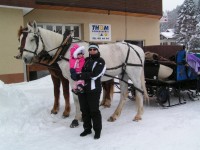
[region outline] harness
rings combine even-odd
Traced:
[[[141,93],[144,94],[144,91],[134,86],[134,85],[127,82],[123,79],[126,72],[126,67],[129,66],[143,67],[142,62],[142,60],[139,54],[131,45],[127,43],[122,43],[125,44],[129,47],[128,48],[127,55],[124,63],[118,66],[110,68],[105,69],[108,70],[114,70],[120,68],[122,68],[122,74],[121,72],[122,77],[120,78],[106,74],[103,75],[109,77],[114,78],[120,80],[124,82],[130,86],[134,89],[135,89]],[[131,49],[134,50],[140,60],[141,64],[134,64],[128,63],[129,55],[130,55],[130,51]]]
[[[58,61],[62,59],[66,61],[69,61],[69,59],[64,57],[65,54],[68,50],[72,42],[71,34],[70,34],[66,37],[63,38],[63,41],[61,45],[57,47],[47,51],[46,49],[45,51],[45,46],[42,38],[38,29],[38,33],[34,33],[35,43],[36,41],[36,47],[34,51],[35,52],[33,52],[30,50],[25,49],[21,46],[22,47],[19,47],[21,53],[25,52],[24,51],[35,54],[33,55],[39,59],[39,61],[38,62],[34,62],[34,63],[48,67],[48,68],[60,71],[62,71],[56,67],[53,67],[52,64],[54,64]],[[130,86],[134,89],[138,91],[143,94],[144,94],[144,91],[136,87],[132,84],[129,83],[124,80],[124,76],[126,72],[126,67],[128,66],[143,67],[142,62],[142,60],[139,54],[131,45],[127,43],[122,43],[125,44],[129,47],[128,48],[127,55],[125,61],[125,62],[118,66],[110,68],[106,68],[106,70],[114,70],[120,68],[122,68],[122,74],[121,72],[122,77],[120,78],[106,74],[104,74],[105,76],[113,78],[120,80],[124,82]],[[134,64],[128,63],[128,61],[131,49],[134,50],[140,60],[141,63],[139,64]],[[39,45],[39,40],[41,40],[43,48],[41,52],[37,54],[38,49]],[[50,52],[55,50],[57,50],[56,55],[52,58],[49,53]],[[24,36],[27,36],[28,33],[33,33],[29,31],[23,31]],[[74,39],[76,39],[75,37]],[[81,41],[80,39],[79,41]]]

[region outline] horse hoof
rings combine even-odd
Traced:
[[[141,117],[137,117],[137,116],[132,120],[137,122],[139,121],[143,119]]]
[[[79,126],[78,120],[74,119],[71,124],[70,127],[70,128],[74,128]]]
[[[65,118],[69,117],[70,112],[68,111],[64,111],[63,114],[63,118]]]
[[[104,108],[110,108],[110,105],[104,105],[106,104],[102,105]]]
[[[107,121],[112,122],[113,122],[117,119],[111,116]]]
[[[102,103],[102,104],[99,105],[102,106],[105,108],[110,108],[111,104]]]
[[[66,118],[69,117],[69,114],[65,115],[66,114],[63,114],[62,118]]]
[[[57,111],[52,110],[51,113],[52,114],[57,114]]]

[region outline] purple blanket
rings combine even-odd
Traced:
[[[187,56],[187,62],[190,66],[191,67],[195,70],[196,73],[199,73],[200,71],[200,58],[197,57],[197,55],[196,57],[194,53],[188,53]]]

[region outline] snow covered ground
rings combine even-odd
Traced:
[[[79,135],[83,130],[81,122],[79,127],[71,129],[69,126],[75,115],[73,100],[71,100],[72,111],[70,117],[65,119],[62,118],[62,113],[64,109],[64,101],[62,96],[61,99],[61,107],[60,112],[56,115],[49,114],[53,104],[53,87],[50,75],[41,79],[27,83],[26,82],[15,84],[5,84],[0,81],[0,150],[95,150],[175,150],[200,150],[200,101],[187,101],[187,104],[166,109],[161,108],[152,101],[149,105],[145,105],[145,110],[142,121],[138,122],[133,122],[132,120],[136,112],[135,105],[133,101],[128,100],[119,119],[114,122],[107,122],[108,117],[114,112],[119,100],[119,94],[115,94],[114,97],[111,108],[101,108],[103,124],[103,128],[101,137],[98,141],[93,139],[94,133],[85,137],[80,137]]]

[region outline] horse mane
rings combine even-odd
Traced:
[[[28,28],[27,27],[22,27],[21,25],[18,31],[18,39],[23,32],[28,30]]]
[[[23,32],[28,30],[28,27],[23,27],[21,25],[18,31],[18,39]],[[30,22],[27,23],[31,26],[32,26],[32,23]]]

